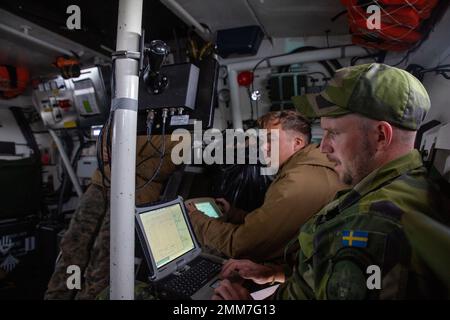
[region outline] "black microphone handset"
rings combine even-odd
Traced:
[[[148,47],[145,48],[144,53],[146,57],[148,62],[147,67],[144,73],[143,78],[145,84],[148,92],[152,94],[161,94],[167,87],[169,83],[168,77],[161,72],[161,68],[170,50],[167,44],[160,40],[153,40]]]

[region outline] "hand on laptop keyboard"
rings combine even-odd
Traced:
[[[187,297],[191,296],[200,289],[210,280],[216,275],[220,272],[222,265],[205,259],[200,258],[198,261],[194,261],[190,266],[190,268],[179,275],[172,278],[170,280],[163,284],[163,289],[176,294]]]
[[[238,277],[243,277],[241,278],[251,280],[258,284],[263,284],[272,283],[276,281],[280,278],[276,269],[268,266],[255,263],[249,260],[241,260],[229,259],[224,265],[220,275],[223,278],[229,279],[232,283]]]

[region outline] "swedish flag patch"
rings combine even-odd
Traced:
[[[368,232],[363,231],[349,230],[346,230],[342,231],[342,242],[343,246],[350,247],[358,247],[362,248],[367,247],[368,239]]]

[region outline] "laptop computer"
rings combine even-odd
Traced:
[[[219,283],[218,275],[223,265],[223,259],[218,257],[203,253],[190,224],[182,197],[178,198],[172,201],[147,207],[136,207],[136,228],[150,272],[149,280],[157,287],[163,298],[178,299],[209,300]]]

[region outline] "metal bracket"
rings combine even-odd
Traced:
[[[141,57],[141,53],[140,52],[132,51],[120,50],[122,51],[116,51],[111,54],[113,60],[118,59],[132,59],[140,61]]]

